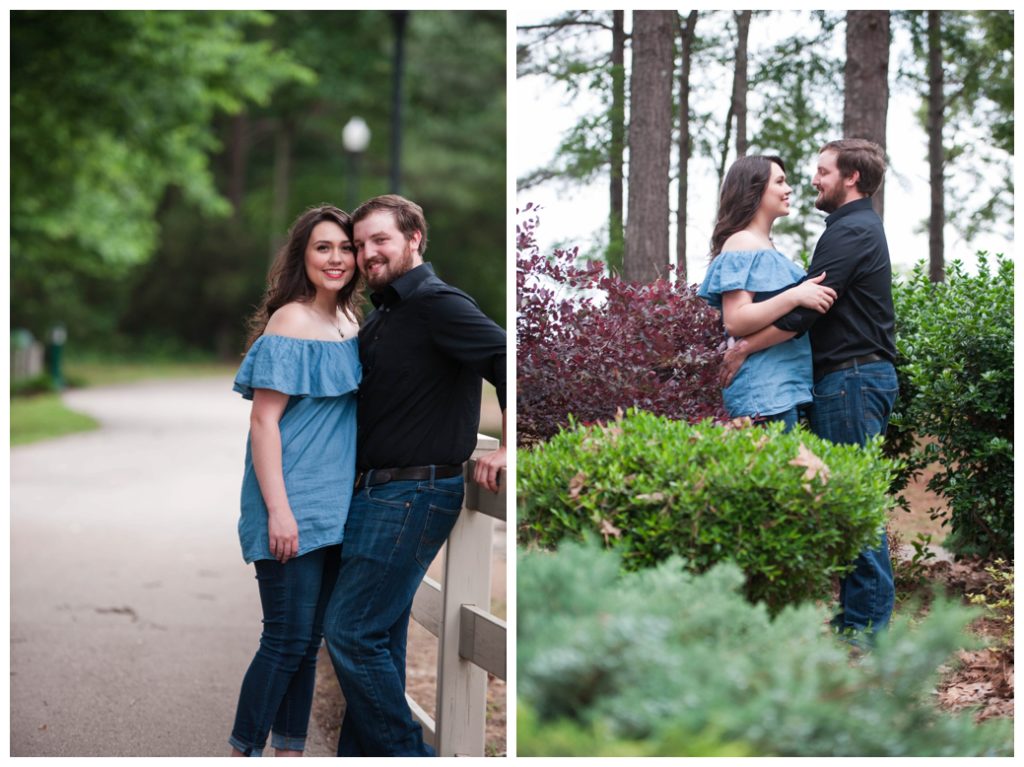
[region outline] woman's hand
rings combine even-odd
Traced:
[[[829,310],[836,299],[837,295],[835,289],[819,284],[825,279],[826,273],[822,272],[818,277],[810,278],[790,289],[799,306],[811,309],[823,314]]]
[[[268,513],[268,532],[270,552],[281,564],[285,564],[289,559],[295,557],[298,551],[298,528],[294,516],[290,510]]]
[[[734,341],[730,337],[730,342],[721,362],[718,373],[719,384],[723,389],[728,387],[749,355],[748,342],[742,338]]]

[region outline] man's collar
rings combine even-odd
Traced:
[[[422,282],[434,275],[433,266],[428,262],[424,262],[400,276],[379,291],[372,293],[370,297],[373,307],[390,306],[409,296]]]
[[[846,203],[827,216],[825,220],[826,227],[833,223],[840,218],[856,211],[872,208],[872,201],[870,197],[863,197],[847,203]]]

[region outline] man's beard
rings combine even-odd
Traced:
[[[413,268],[413,258],[412,247],[407,242],[401,256],[395,261],[390,263],[374,277],[366,276],[367,284],[371,291],[378,291],[386,286]]]
[[[827,213],[831,213],[837,210],[843,203],[842,188],[834,188],[831,190],[820,192],[818,197],[815,202],[815,208]]]

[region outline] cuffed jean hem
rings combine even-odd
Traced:
[[[262,757],[263,746],[257,747],[246,744],[232,735],[228,741],[230,746],[231,746],[249,757]]]
[[[835,637],[842,643],[858,650],[868,652],[874,649],[877,643],[880,632],[870,628],[864,629],[859,629],[855,627],[844,625],[841,614],[830,619],[830,627]]]
[[[306,736],[286,736],[272,731],[271,739],[271,743],[274,748],[280,750],[288,750],[305,751]]]

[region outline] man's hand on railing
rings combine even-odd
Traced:
[[[498,449],[477,458],[474,469],[474,480],[478,483],[492,492],[497,493],[499,489],[499,476],[502,469],[506,468],[507,462],[507,455],[505,446],[501,445]]]

